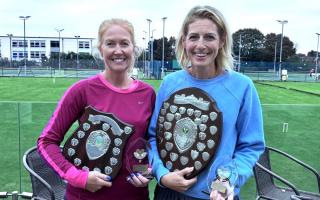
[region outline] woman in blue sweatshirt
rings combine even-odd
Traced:
[[[151,146],[149,153],[149,158],[152,165],[153,171],[158,183],[155,193],[155,199],[207,199],[218,200],[226,199],[239,199],[240,188],[252,174],[252,169],[265,147],[261,106],[257,92],[251,79],[243,75],[232,70],[233,66],[233,59],[231,54],[232,38],[223,16],[219,11],[212,7],[208,6],[196,6],[190,10],[184,21],[177,39],[176,52],[177,57],[183,69],[170,74],[165,77],[160,87],[157,95],[155,109],[149,127],[149,134]],[[216,102],[216,106],[222,114],[222,120],[221,133],[220,143],[207,166],[196,176],[190,179],[185,178],[196,169],[193,167],[188,167],[178,170],[170,170],[171,166],[163,162],[162,155],[159,154],[157,143],[159,119],[160,111],[165,101],[174,93],[179,90],[192,87],[200,89],[210,96]],[[217,177],[216,173],[220,163],[227,162],[234,163],[235,169],[232,173],[227,182],[230,187],[226,187],[228,191],[228,196],[224,198],[219,189],[210,188],[210,178]]]

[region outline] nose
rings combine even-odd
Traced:
[[[206,44],[204,39],[202,37],[197,41],[196,48],[199,49],[205,49],[206,48]]]
[[[117,54],[122,54],[123,51],[121,46],[118,44],[115,46],[114,53]]]

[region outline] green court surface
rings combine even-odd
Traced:
[[[1,173],[0,180],[0,191],[13,191],[17,190],[31,192],[29,175],[23,167],[21,159],[25,151],[29,148],[35,145],[38,137],[51,115],[56,105],[58,100],[66,89],[79,79],[73,78],[2,78],[0,80],[0,133],[1,139],[0,152],[1,162],[0,169]],[[319,141],[320,135],[319,125],[320,115],[320,96],[303,92],[308,91],[314,93],[319,93],[320,83],[308,83],[298,84],[290,82],[268,82],[268,85],[255,83],[262,103],[264,122],[265,137],[267,145],[275,147],[285,151],[297,157],[320,171],[320,145]],[[316,191],[316,182],[300,168],[289,163],[284,163],[279,157],[274,157],[275,160],[273,168],[281,174],[286,173],[286,177],[301,189]],[[252,177],[242,189],[241,195],[242,199],[247,200],[255,199],[255,187],[254,180]],[[161,81],[145,81],[150,84],[157,90]],[[153,190],[155,183],[150,184],[150,193],[152,198]],[[283,129],[284,122],[288,124],[288,129]],[[76,124],[71,128],[70,132],[76,128]],[[299,89],[299,91],[290,89],[287,88]]]

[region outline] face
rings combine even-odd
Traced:
[[[186,52],[191,63],[192,67],[211,67],[215,68],[215,60],[218,54],[219,49],[223,46],[224,43],[218,33],[218,29],[215,23],[208,19],[199,19],[189,25],[187,34],[183,41],[183,45]]]
[[[112,72],[122,73],[127,71],[133,61],[133,55],[134,49],[132,41],[131,36],[127,29],[119,25],[114,24],[107,28],[103,35],[102,40],[103,40],[102,44],[100,48],[100,52],[104,60],[106,68]]]

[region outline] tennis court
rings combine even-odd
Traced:
[[[76,78],[61,78],[54,81],[54,78],[39,78],[35,79],[25,78],[0,78],[0,133],[1,137],[0,156],[2,158],[0,182],[0,191],[31,191],[29,175],[23,167],[21,161],[22,156],[25,151],[36,144],[36,140],[50,117],[55,107],[58,100],[66,88],[78,79]],[[320,137],[318,122],[320,118],[320,97],[316,95],[312,95],[293,90],[286,89],[267,85],[256,84],[263,106],[264,123],[265,135],[267,144],[285,151],[293,155],[314,167],[319,171],[320,169],[320,161],[319,157],[320,149],[320,144],[318,141]],[[289,171],[290,172],[287,178],[301,188],[316,191],[316,184],[313,184],[309,175],[299,174],[299,168],[287,168],[291,164],[274,166],[280,173]],[[242,191],[242,199],[255,199],[255,185],[252,178],[244,187]],[[319,92],[319,83],[309,83],[310,87]],[[161,81],[146,81],[157,89]],[[155,182],[149,186],[152,195]],[[303,86],[302,89],[308,90],[309,86]],[[75,124],[69,132],[77,128]],[[284,130],[285,123],[287,124]]]

